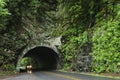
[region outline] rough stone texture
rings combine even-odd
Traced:
[[[91,60],[92,56],[89,54],[91,51],[91,45],[92,47],[91,43],[89,43],[85,44],[83,47],[82,45],[83,52],[78,53],[78,55],[76,65],[76,70],[80,71],[89,72],[91,68],[90,67]]]

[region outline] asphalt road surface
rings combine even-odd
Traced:
[[[103,77],[92,76],[83,74],[71,73],[66,72],[54,71],[40,71],[38,72],[34,72],[30,74],[26,73],[24,73],[20,75],[11,77],[4,79],[1,80],[118,80],[120,79],[116,79]]]

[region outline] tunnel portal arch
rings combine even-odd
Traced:
[[[60,52],[59,54],[58,50],[57,52],[55,47],[41,46],[35,46],[37,47],[28,48],[28,49],[23,51],[23,52],[19,57],[17,64],[17,67],[16,67],[19,72],[20,68],[20,61],[23,59],[21,58],[27,57],[31,57],[34,61],[35,59],[36,65],[37,63],[37,68],[40,69],[58,69],[60,65],[59,62],[60,58],[59,57]]]

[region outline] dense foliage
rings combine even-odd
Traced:
[[[0,0],[0,65],[4,69],[10,70],[7,68],[11,65],[8,64],[11,63],[13,64],[10,66],[14,68],[17,61],[18,56],[28,45],[37,44],[44,40],[46,38],[58,36],[62,36],[62,44],[61,49],[62,53],[62,60],[64,65],[64,69],[70,70],[85,71],[92,71],[100,73],[103,72],[113,72],[120,73],[120,33],[120,1],[118,0],[13,0]]]
[[[94,29],[93,38],[92,36],[93,46],[93,51],[92,53],[93,57],[93,61],[92,65],[95,65],[91,68],[93,68],[93,71],[102,72],[118,72],[119,74],[120,70],[120,67],[119,69],[120,65],[119,66],[120,62],[120,49],[119,51],[120,45],[120,33],[119,35],[120,31],[120,13],[119,15],[120,11],[117,9],[120,9],[120,4],[117,4],[113,7],[115,8],[113,12],[114,16],[114,17],[110,15],[108,15],[109,17],[109,19],[104,19],[98,22],[97,23],[95,26],[98,27]]]
[[[63,61],[65,65],[64,67],[67,69],[80,70],[81,70],[79,66],[84,63],[78,60],[81,57],[78,57],[79,55],[83,57],[87,55],[92,56],[92,63],[86,66],[85,65],[83,70],[86,71],[87,68],[89,68],[88,70],[100,73],[101,72],[114,72],[119,73],[120,71],[120,50],[119,52],[120,44],[120,34],[119,36],[120,30],[120,9],[119,11],[120,6],[120,2],[115,0],[102,0],[98,1],[94,0],[87,1],[89,0],[78,0],[73,2],[72,0],[68,1],[69,0],[62,1],[64,0],[60,0],[59,3],[60,8],[58,12],[60,19],[61,17],[63,21],[60,21],[58,30],[57,28],[58,34],[63,36],[63,43],[62,47],[63,55]],[[85,59],[83,62],[85,63]],[[62,11],[61,9],[62,6]],[[64,29],[64,33],[63,31]]]

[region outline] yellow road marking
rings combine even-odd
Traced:
[[[56,73],[50,72],[46,72],[44,73],[52,74],[58,76],[65,78],[72,80],[82,80],[74,77],[69,76]]]

